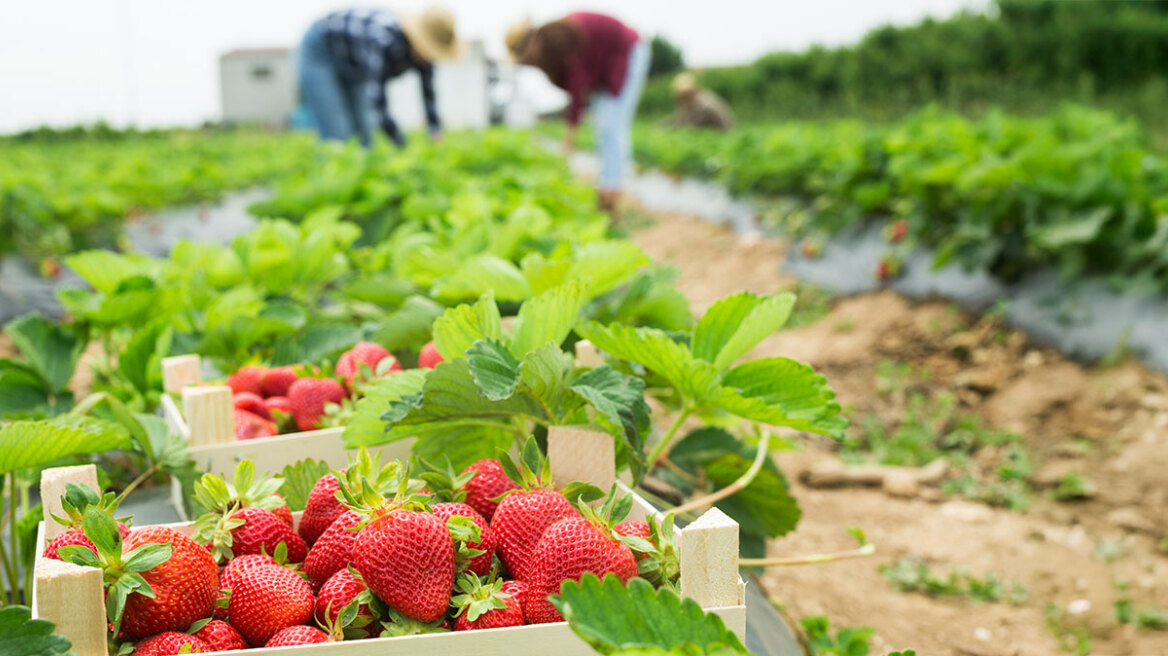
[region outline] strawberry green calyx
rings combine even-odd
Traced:
[[[192,537],[197,542],[212,545],[212,554],[218,563],[225,563],[234,557],[232,532],[246,523],[244,519],[236,516],[237,511],[246,507],[255,507],[273,511],[283,505],[283,500],[275,494],[283,482],[283,478],[264,476],[256,479],[254,463],[248,459],[239,462],[232,476],[232,483],[228,484],[222,477],[210,473],[204,474],[194,487],[196,499],[209,511],[195,521],[196,531]]]
[[[520,454],[520,461],[518,465],[514,462],[506,452],[499,452],[499,462],[504,472],[511,480],[516,482],[523,490],[546,489],[555,489],[549,460],[541,452],[533,435],[527,439]],[[509,492],[500,496],[496,501],[506,497]]]
[[[144,544],[126,553],[122,553],[122,537],[113,518],[95,506],[89,506],[84,513],[82,524],[85,535],[96,546],[96,551],[82,545],[63,546],[58,553],[63,560],[84,566],[103,569],[103,584],[106,591],[107,617],[112,626],[112,635],[118,635],[127,598],[133,592],[153,599],[154,591],[141,574],[170,559],[172,552],[171,544]]]
[[[456,474],[450,461],[446,458],[445,467],[439,468],[420,458],[419,465],[423,472],[417,477],[426,482],[427,489],[433,492],[433,496],[436,501],[462,503],[467,499],[466,484],[475,477],[476,472],[472,470]]]
[[[86,509],[91,506],[95,507],[111,516],[116,510],[121,500],[111,491],[102,496],[85,484],[67,483],[65,493],[61,498],[62,506],[66,517],[60,517],[54,514],[52,518],[59,523],[70,528],[83,529],[83,520]]]
[[[440,619],[433,622],[423,622],[406,616],[391,607],[386,606],[386,611],[389,621],[382,622],[382,630],[379,637],[395,637],[447,632],[450,630],[444,626],[444,620]]]
[[[371,482],[369,478],[356,469],[351,469],[342,474],[338,472],[333,472],[341,484],[336,496],[346,508],[363,516],[365,519],[351,530],[359,530],[372,519],[398,509],[415,510],[429,512],[431,498],[421,492],[421,487],[414,481],[409,478],[409,466],[395,461],[386,466],[393,468],[393,479],[382,486],[384,469],[379,474],[377,483]],[[394,490],[393,496],[388,496],[381,490]]]
[[[672,513],[667,513],[659,519],[655,514],[647,518],[650,536],[648,540],[635,536],[616,535],[617,539],[625,543],[635,552],[646,555],[638,560],[638,574],[656,587],[675,587],[680,575],[680,559],[674,529],[674,517]]]
[[[588,501],[588,494],[581,494],[577,496],[575,505],[582,516],[608,537],[622,538],[612,530],[617,524],[624,520],[632,509],[633,500],[631,494],[617,495],[617,488],[614,482],[600,508],[593,508]]]
[[[485,582],[474,574],[462,574],[456,583],[455,590],[458,594],[451,599],[451,606],[456,609],[453,617],[459,617],[465,613],[468,621],[473,622],[483,615],[492,610],[508,608],[506,600],[511,598],[511,594],[502,591],[503,580],[495,578]]]

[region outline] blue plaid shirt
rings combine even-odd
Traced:
[[[432,133],[439,133],[440,127],[433,84],[433,66],[427,63],[419,63],[411,57],[409,43],[396,16],[391,11],[371,9],[351,9],[333,12],[321,19],[329,49],[339,74],[345,79],[363,84],[370,101],[377,112],[381,127],[394,142],[400,145],[404,143],[404,137],[389,113],[385,88],[387,81],[412,69],[418,70],[427,121]]]

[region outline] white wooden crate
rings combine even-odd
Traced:
[[[480,656],[583,656],[594,653],[564,622],[510,628],[376,639],[296,647],[247,650],[243,652],[274,656],[293,653],[308,656],[378,656],[394,654],[417,656],[448,656],[453,653],[474,653]],[[682,595],[694,599],[704,608],[718,615],[742,639],[745,635],[744,585],[738,573],[738,524],[715,507],[677,533],[681,569],[680,586]],[[107,656],[101,571],[37,557],[32,615],[55,622],[58,632],[70,638],[76,656]],[[586,480],[599,486],[610,485],[615,478],[611,454],[612,438],[608,434],[556,426],[549,431],[549,452],[555,481]],[[51,513],[61,514],[60,499],[67,482],[86,483],[96,488],[96,471],[93,465],[47,469],[42,476],[41,491],[46,521],[39,526],[37,553],[63,528],[49,517]],[[634,493],[635,502],[628,519],[644,519],[657,510]],[[190,523],[168,525],[189,535],[194,530]],[[631,491],[621,483],[621,491]]]
[[[182,355],[163,359],[162,363],[165,392],[161,400],[163,415],[172,430],[187,438],[190,444],[190,456],[199,470],[223,476],[229,475],[240,460],[253,460],[258,471],[279,472],[285,465],[309,458],[323,461],[335,468],[345,467],[352,451],[345,448],[342,438],[343,427],[304,431],[248,440],[236,440],[234,436],[232,392],[226,385],[201,385],[199,355]],[[412,439],[389,443],[379,448],[385,460],[409,458]],[[181,406],[171,397],[172,393],[181,395]]]

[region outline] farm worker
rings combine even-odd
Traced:
[[[512,26],[506,36],[506,45],[514,61],[540,68],[552,83],[568,92],[567,127],[564,143],[565,154],[570,154],[575,144],[576,130],[585,107],[591,103],[600,161],[598,181],[601,208],[614,212],[632,156],[632,124],[650,64],[650,46],[632,29],[610,16],[579,11],[536,28],[528,20]]]
[[[696,78],[692,73],[684,72],[675,77],[671,85],[676,102],[675,113],[668,119],[667,124],[678,127],[688,127],[729,131],[734,127],[733,115],[728,105],[714,92],[698,86]]]
[[[397,14],[383,9],[352,9],[335,11],[316,21],[303,38],[299,53],[299,72],[300,92],[321,138],[344,141],[356,135],[364,145],[370,144],[373,119],[392,141],[400,146],[406,139],[389,112],[385,86],[389,80],[411,70],[417,71],[431,137],[440,138],[441,132],[433,81],[433,62],[458,58],[462,47],[456,35],[453,15],[445,9],[433,7],[420,14]]]

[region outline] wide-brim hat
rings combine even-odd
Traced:
[[[697,83],[696,76],[692,73],[688,72],[684,72],[677,75],[673,80],[671,85],[673,94],[678,95],[693,92],[697,90]]]
[[[404,14],[399,19],[402,29],[413,48],[424,58],[430,61],[459,59],[462,55],[463,47],[456,34],[454,14],[443,7],[432,7],[419,14]]]
[[[512,63],[521,63],[525,51],[535,31],[532,21],[528,18],[524,19],[511,25],[508,29],[505,36],[505,44]]]

